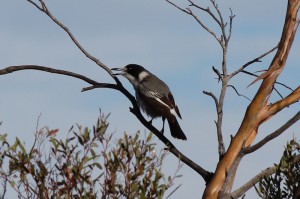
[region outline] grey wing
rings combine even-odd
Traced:
[[[167,96],[165,96],[153,91],[145,90],[141,89],[141,93],[142,91],[144,95],[148,97],[153,98],[161,104],[167,107],[171,110],[175,110],[180,119],[181,117],[181,115],[172,95],[170,91]]]
[[[159,98],[164,96],[168,94],[170,92],[169,88],[164,82],[154,75],[152,73],[152,75],[145,78],[144,82],[141,82],[139,86],[139,88],[145,91],[149,91],[151,93],[147,93],[149,94],[149,97],[155,97],[155,96]],[[160,96],[157,96],[158,95]]]
[[[147,90],[143,90],[142,92],[148,97],[155,98],[161,98],[162,96],[162,95],[156,92]]]

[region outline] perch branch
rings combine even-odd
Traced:
[[[55,69],[49,67],[34,65],[22,65],[18,66],[10,66],[0,70],[0,75],[4,75],[23,70],[35,70],[42,71],[50,73],[58,74],[67,76],[82,80],[92,85],[92,86],[81,89],[84,91],[90,90],[96,88],[107,88],[117,90],[121,92],[127,99],[129,99],[132,104],[133,108],[130,108],[130,110],[144,126],[152,132],[167,146],[169,151],[187,165],[189,166],[203,177],[206,182],[207,182],[211,179],[212,173],[207,171],[198,165],[183,154],[173,145],[171,141],[167,139],[164,135],[145,119],[141,113],[134,96],[130,94],[130,92],[125,89],[121,83],[116,84],[104,83],[100,83],[82,75],[68,71],[63,70]]]

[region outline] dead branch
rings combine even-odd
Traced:
[[[92,55],[86,50],[83,47],[78,41],[71,31],[70,32],[69,28],[59,21],[51,12],[44,1],[43,0],[39,0],[40,4],[41,5],[39,5],[32,0],[26,0],[30,3],[40,10],[40,11],[44,13],[54,22],[66,32],[71,39],[81,52],[91,60],[95,62],[96,64],[102,68],[117,82],[119,81],[113,74],[109,67],[107,66],[102,62],[98,59]]]
[[[218,146],[219,158],[221,159],[225,152],[225,148],[223,138],[222,128],[223,118],[223,106],[229,79],[230,79],[228,75],[227,68],[227,51],[228,45],[232,32],[232,24],[234,16],[232,10],[230,9],[229,23],[229,27],[228,36],[226,29],[227,24],[224,19],[224,18],[215,1],[216,0],[210,0],[212,5],[212,9],[217,13],[211,11],[210,7],[205,8],[196,4],[193,0],[188,0],[190,4],[188,8],[182,8],[177,5],[169,0],[165,0],[170,4],[181,11],[193,17],[201,27],[205,30],[216,39],[222,49],[222,58],[223,58],[221,66],[223,72],[221,72],[213,66],[213,70],[218,76],[218,81],[222,80],[222,86],[220,94],[218,100],[213,94],[208,92],[204,92],[204,94],[211,96],[214,100],[216,106],[217,112],[217,119],[216,123],[218,142]],[[202,21],[194,12],[192,8],[198,9],[198,10],[202,11],[210,16],[216,23],[220,27],[221,35],[219,36]]]
[[[221,80],[223,80],[223,76],[218,69],[213,66],[212,67],[213,72],[217,74],[218,78],[218,82]]]
[[[211,92],[205,91],[203,91],[203,93],[213,98],[213,99],[215,103],[216,109],[217,111],[218,105],[218,100],[216,96]]]
[[[261,55],[246,63],[238,69],[230,74],[229,77],[230,78],[234,77],[236,75],[241,72],[243,72],[245,68],[246,68],[252,64],[257,62],[261,62],[261,59],[268,55],[278,48],[278,45],[276,46],[270,50]]]
[[[244,95],[240,94],[236,88],[232,85],[228,85],[228,87],[230,87],[234,90],[237,95],[245,98],[250,101],[251,101],[249,98]]]

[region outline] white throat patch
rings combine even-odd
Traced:
[[[125,76],[134,87],[135,88],[137,88],[139,83],[133,76],[127,73],[125,73],[124,76],[124,78]]]
[[[138,75],[139,82],[140,82],[144,80],[149,74],[147,72],[143,71],[139,74],[139,77]]]

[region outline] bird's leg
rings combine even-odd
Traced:
[[[161,132],[163,135],[164,133],[164,129],[165,119],[167,118],[163,117],[162,116],[163,126]]]
[[[152,118],[149,122],[148,120],[149,125],[150,123],[151,125],[154,118],[153,116]]]

